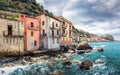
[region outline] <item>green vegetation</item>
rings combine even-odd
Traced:
[[[52,16],[53,16],[53,14],[47,10],[45,10],[43,6],[37,3],[36,0],[0,0],[0,10],[8,11],[20,13],[33,16],[37,16],[45,12],[47,15]]]

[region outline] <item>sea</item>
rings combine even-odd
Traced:
[[[78,54],[76,53],[70,56],[69,59],[72,61],[78,61],[83,62],[81,61],[89,60],[93,62],[94,66],[89,70],[82,70],[79,68],[80,64],[76,63],[74,63],[70,66],[68,67],[67,65],[67,67],[63,65],[61,60],[58,59],[56,62],[51,62],[47,63],[49,62],[47,61],[43,63],[37,63],[30,65],[22,66],[8,67],[0,68],[0,75],[52,75],[52,74],[56,69],[56,72],[60,72],[63,74],[57,74],[60,75],[120,75],[120,42],[90,42],[89,45],[90,45],[94,48],[93,49],[91,53],[82,54]],[[103,52],[99,52],[98,53],[97,48],[101,47],[105,50]],[[97,63],[97,61],[101,61],[104,63]]]

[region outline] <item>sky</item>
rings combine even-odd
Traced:
[[[110,34],[114,36],[115,40],[120,40],[120,0],[35,0],[39,3],[43,5],[45,9],[47,9],[52,12],[56,16],[63,16],[67,19],[71,21],[75,27],[81,30],[81,29],[85,31],[89,31],[88,32],[100,35],[105,34]]]

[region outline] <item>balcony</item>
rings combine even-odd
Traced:
[[[68,35],[66,33],[62,33],[62,36],[66,37]]]
[[[69,27],[69,30],[72,31],[72,27]]]
[[[59,27],[51,26],[49,27],[52,29],[59,30],[60,28]]]
[[[3,36],[8,37],[9,36],[13,37],[17,37],[24,36],[24,32],[15,31],[11,32],[9,32],[6,30],[7,31],[3,31]]]
[[[35,31],[39,30],[39,27],[30,27],[29,25],[28,29],[31,30],[37,30]]]
[[[62,25],[62,28],[66,29],[67,27],[67,25]]]

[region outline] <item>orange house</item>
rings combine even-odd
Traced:
[[[24,22],[24,46],[26,51],[37,50],[40,48],[40,35],[41,29],[40,24],[40,20],[39,20],[36,18],[24,15],[20,15],[19,19],[21,19],[19,20]]]
[[[56,17],[62,21],[62,45],[72,45],[72,30],[73,26],[72,23],[63,17],[62,16],[58,16],[60,17]]]

